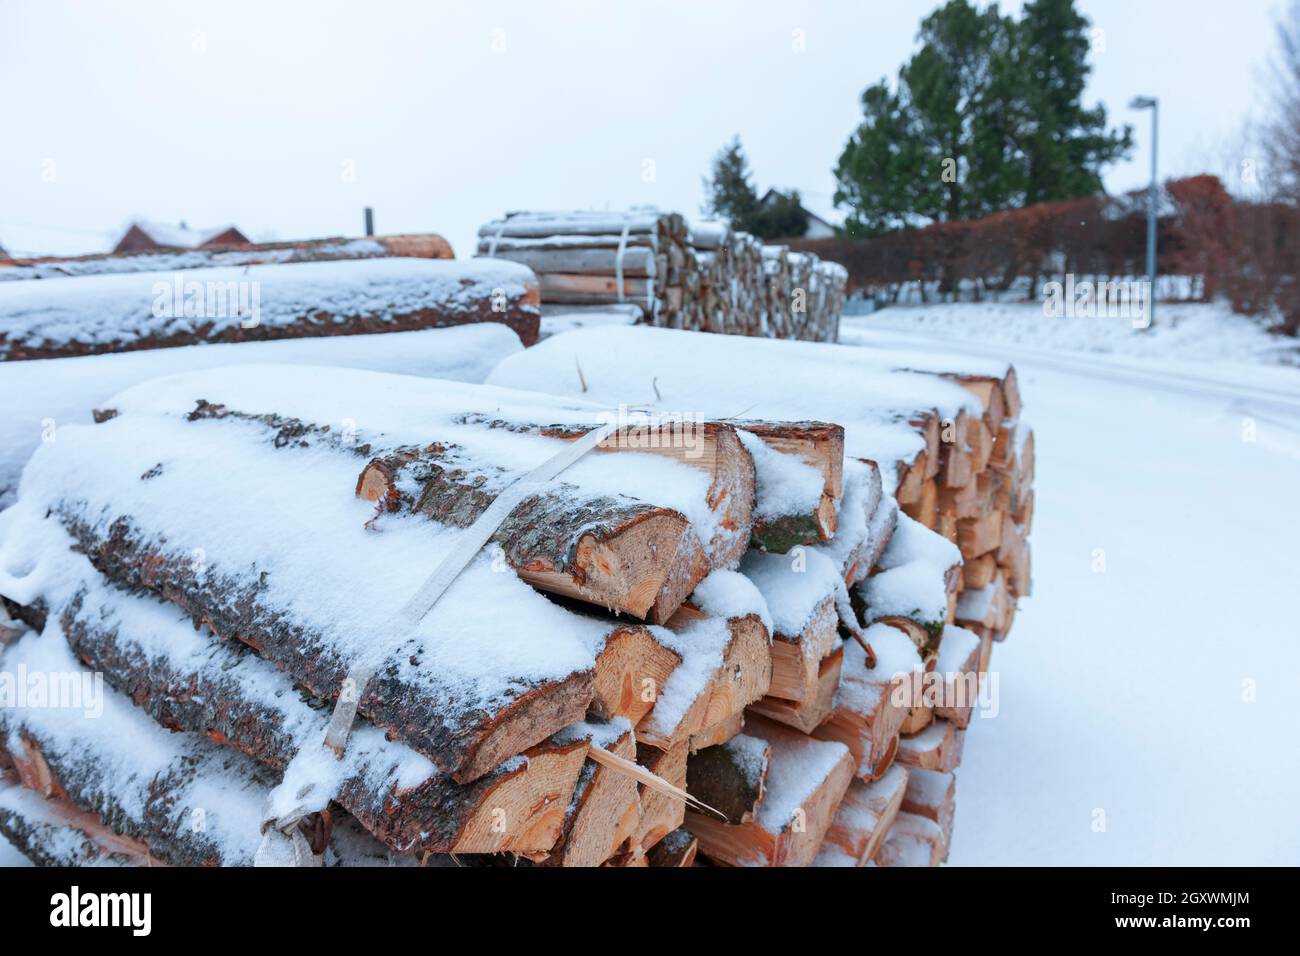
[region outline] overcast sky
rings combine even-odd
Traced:
[[[82,2],[0,0],[0,80],[5,91],[0,141],[0,243],[13,253],[93,251],[110,246],[130,218],[141,217],[208,226],[232,222],[260,240],[359,233],[364,205],[375,206],[379,232],[440,231],[469,256],[477,226],[509,208],[614,208],[643,202],[697,214],[709,159],[730,135],[741,134],[759,186],[799,187],[815,210],[831,208],[832,167],[859,118],[858,97],[864,86],[896,71],[913,48],[918,22],[938,0],[563,0],[380,2]],[[1242,161],[1241,124],[1259,107],[1277,0],[1079,0],[1097,32],[1087,102],[1104,101],[1113,121],[1135,122],[1140,149],[1106,176],[1111,192],[1140,186],[1149,174],[1149,119],[1125,108],[1134,93],[1161,98],[1161,176],[1226,169]]]

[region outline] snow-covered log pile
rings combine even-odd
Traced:
[[[751,865],[933,865],[945,859],[953,821],[955,777],[965,731],[979,703],[993,643],[1005,638],[1030,583],[1028,535],[1033,513],[1033,437],[1021,417],[1016,372],[1007,364],[819,344],[737,340],[642,328],[601,328],[560,334],[501,362],[489,383],[660,410],[690,409],[721,419],[821,420],[842,425],[840,485],[833,519],[755,540],[740,569],[762,592],[773,622],[773,677],[767,696],[749,707],[742,734],[687,761],[688,790],[729,816],[726,822],[692,809],[686,822],[703,858],[720,863]],[[846,587],[853,607],[848,619],[864,629],[874,667],[837,610]],[[815,483],[783,480],[783,495],[811,501]],[[764,475],[760,469],[758,518],[763,518]]]
[[[0,417],[0,508],[8,505],[16,492],[23,467],[40,443],[56,441],[65,425],[91,423],[96,409],[103,409],[116,392],[160,376],[237,364],[291,364],[353,368],[481,383],[500,359],[524,347],[508,327],[493,322],[472,325],[408,332],[207,345],[0,364],[0,406],[7,413]]]
[[[0,282],[7,281],[125,273],[173,271],[210,267],[240,267],[253,264],[287,263],[392,257],[409,257],[435,259],[454,259],[451,245],[442,236],[430,233],[354,238],[337,237],[289,242],[258,243],[249,245],[120,253],[102,253],[71,257],[46,257],[26,259],[0,259]]]
[[[199,344],[405,331],[498,321],[510,327],[526,346],[538,340],[539,311],[536,278],[528,269],[512,262],[478,259],[470,261],[391,257],[320,262],[279,263],[81,276],[54,280],[0,282],[0,362],[64,357]]]
[[[761,240],[716,221],[689,223],[682,215],[641,208],[622,213],[580,211],[548,213],[514,212],[479,228],[478,255],[514,260],[531,268],[539,275],[541,301],[548,312],[631,303],[641,310],[643,323],[667,328],[825,342],[836,341],[848,274],[838,265],[780,246],[764,246]]]
[[[107,686],[49,707],[9,698],[0,711],[0,832],[39,862],[250,864],[257,855],[263,818],[281,815],[286,792],[309,795],[299,831],[304,858],[337,865],[426,862],[641,866],[934,864],[945,858],[953,821],[956,764],[993,641],[1004,635],[1028,579],[1027,557],[989,529],[1027,533],[1033,444],[1003,423],[1019,409],[1014,372],[871,350],[631,327],[564,333],[505,359],[485,386],[358,371],[266,366],[220,368],[146,382],[106,400],[95,424],[69,425],[32,457],[14,506],[0,514],[0,673],[58,675],[63,688]],[[613,431],[557,477],[534,485],[418,625],[395,626],[395,615],[502,492],[596,428]],[[321,747],[332,707],[343,694],[357,701],[358,720],[339,760]],[[372,677],[350,686],[358,661],[376,661]],[[986,454],[979,430],[994,416],[999,426]],[[991,556],[994,578],[972,577]]]

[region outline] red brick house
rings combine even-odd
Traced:
[[[162,249],[189,249],[236,245],[250,245],[250,240],[233,224],[210,229],[192,229],[184,221],[177,225],[139,221],[130,226],[113,250],[118,253],[151,251]]]

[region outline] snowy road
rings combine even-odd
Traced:
[[[1037,432],[1036,512],[1032,537],[1035,592],[1024,604],[1008,641],[994,649],[1001,713],[972,723],[959,776],[952,864],[1300,864],[1300,833],[1293,816],[1300,795],[1300,627],[1292,600],[1300,583],[1300,420],[1286,407],[1247,419],[1266,397],[1285,405],[1300,403],[1300,372],[1263,368],[1257,382],[1281,394],[1260,395],[1242,380],[1240,402],[1220,387],[1170,389],[1021,359],[1016,359],[1027,412]]]

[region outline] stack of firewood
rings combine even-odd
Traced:
[[[510,213],[479,228],[478,255],[509,259],[528,266],[538,273],[543,306],[556,313],[619,304],[637,305],[645,324],[677,329],[826,342],[836,341],[848,274],[838,265],[780,246],[764,246],[761,240],[716,221],[689,223],[679,214],[636,208],[628,212]]]
[[[701,856],[714,862],[753,865],[936,864],[947,857],[955,805],[955,780],[964,734],[979,706],[993,644],[1008,635],[1019,598],[1030,593],[1028,532],[1032,521],[1033,437],[1020,420],[1020,395],[1014,369],[1004,364],[849,347],[689,337],[670,331],[613,328],[567,333],[502,361],[489,382],[660,409],[691,408],[744,424],[744,418],[823,419],[844,426],[829,452],[800,448],[809,465],[830,456],[840,462],[815,521],[777,524],[755,539],[741,569],[762,591],[773,619],[773,679],[765,697],[748,708],[743,734],[688,761],[689,790],[728,818],[690,811],[686,827],[699,838]],[[834,611],[844,586],[877,664],[846,634],[843,617]],[[791,499],[797,480],[759,467],[759,487]],[[820,490],[809,476],[807,495]]]
[[[69,357],[182,346],[420,330],[484,322],[505,323],[526,346],[538,340],[540,314],[536,276],[517,263],[480,259],[459,262],[439,254],[446,246],[439,238],[414,236],[211,251],[114,256],[0,269],[0,276],[30,281],[0,281],[0,362]]]
[[[227,368],[159,380],[120,393],[91,425],[71,426],[33,456],[15,506],[0,516],[1,667],[10,672],[104,676],[97,716],[71,706],[0,709],[0,832],[39,862],[251,863],[285,790],[319,797],[296,829],[313,860],[334,864],[530,861],[548,865],[897,865],[938,863],[946,853],[953,819],[955,766],[975,702],[957,692],[977,683],[1027,581],[1032,441],[1009,423],[1020,410],[1013,372],[957,367],[951,376],[910,356],[823,345],[735,339],[637,327],[562,334],[504,360],[486,387],[345,370]],[[558,477],[530,491],[420,623],[401,627],[393,616],[503,490],[598,425],[611,434]],[[319,749],[331,707],[360,658],[383,657],[374,677],[356,689],[359,719],[340,761]],[[996,570],[987,580],[966,573],[987,556]]]

